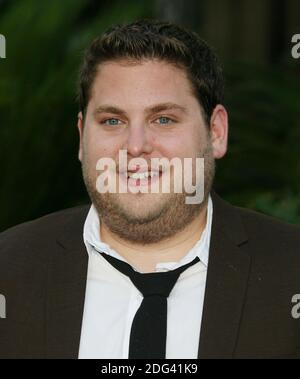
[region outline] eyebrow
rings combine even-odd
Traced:
[[[162,103],[146,108],[145,111],[147,114],[156,113],[169,110],[178,110],[186,114],[188,113],[186,108],[178,104],[169,102],[167,103]],[[97,107],[95,111],[94,112],[95,115],[103,113],[110,113],[125,116],[127,115],[126,111],[118,107],[111,105],[104,105]]]

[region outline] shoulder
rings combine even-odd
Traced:
[[[253,210],[234,206],[235,209],[238,213],[249,235],[255,235],[269,239],[275,240],[284,239],[291,239],[295,238],[296,240],[300,241],[300,226],[291,224],[262,213]]]
[[[277,255],[281,259],[285,259],[289,255],[295,257],[299,263],[300,251],[300,226],[290,224],[275,218],[250,209],[235,206],[222,199],[217,195],[213,193],[214,207],[214,215],[218,219],[217,223],[220,230],[224,230],[229,235],[231,239],[238,243],[245,241],[243,248],[253,256],[268,257]]]
[[[286,268],[291,275],[293,271],[299,278],[300,256],[300,226],[290,224],[264,214],[252,210],[236,207],[235,208],[240,217],[241,222],[246,232],[248,239],[247,243],[245,247],[249,254],[254,258],[254,262],[262,263],[272,271],[274,267],[284,269]]]
[[[26,222],[10,228],[0,234],[0,260],[5,259],[12,259],[16,254],[20,255],[24,259],[28,258],[27,254],[42,256],[42,252],[46,250],[50,250],[55,243],[58,236],[67,231],[77,233],[82,232],[85,219],[91,205],[83,205],[49,214],[32,221]]]
[[[223,199],[213,191],[212,196],[214,212],[214,216],[216,216],[220,219],[222,219],[222,223],[227,225],[230,229],[240,227],[245,230],[249,237],[257,235],[260,236],[270,237],[274,239],[282,237],[291,237],[300,238],[300,226],[287,223],[281,220],[248,208],[239,207],[232,204]]]

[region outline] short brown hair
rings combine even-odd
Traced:
[[[140,20],[129,24],[112,26],[102,35],[94,40],[85,52],[79,78],[78,95],[80,109],[84,115],[91,95],[91,90],[97,71],[98,65],[104,62],[125,59],[135,62],[139,62],[144,59],[157,59],[165,61],[185,69],[190,80],[195,94],[203,110],[207,124],[216,105],[223,102],[224,88],[224,81],[221,67],[214,52],[196,33],[172,23],[153,20]]]

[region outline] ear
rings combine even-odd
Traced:
[[[223,157],[227,151],[228,137],[228,115],[226,110],[223,105],[218,104],[215,108],[211,117],[210,125],[211,139],[213,150],[213,155],[215,159],[219,159]]]
[[[78,158],[80,162],[82,162],[83,146],[83,136],[84,122],[82,112],[79,112],[78,115],[77,127],[79,132],[79,139],[80,139],[79,143],[79,147]]]

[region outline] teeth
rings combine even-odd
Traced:
[[[141,180],[146,179],[150,177],[152,178],[159,175],[158,174],[157,172],[145,172],[143,173],[128,173],[128,178],[135,179],[135,180],[139,179]]]

